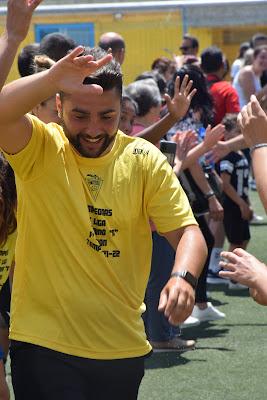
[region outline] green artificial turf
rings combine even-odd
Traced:
[[[226,286],[210,285],[208,287],[212,303],[226,314],[226,318],[218,322],[208,323],[202,323],[200,326],[184,330],[182,334],[184,338],[197,340],[196,350],[182,353],[158,353],[153,355],[146,362],[146,373],[140,388],[139,400],[267,400],[267,307],[260,306],[249,297],[247,292],[237,292],[229,291]],[[257,257],[267,262],[267,217],[261,226],[251,226],[251,239],[248,250]],[[264,217],[265,213],[258,198],[257,192],[251,192],[251,202],[256,212]]]
[[[208,286],[212,303],[222,311],[226,313],[226,319],[215,323],[204,323],[197,327],[184,330],[182,334],[184,338],[197,340],[196,350],[182,353],[160,353],[152,355],[146,362],[146,373],[141,385],[138,400],[260,400],[267,400],[267,308],[257,304],[249,298],[247,292],[237,292],[229,291],[225,286]],[[252,238],[248,250],[256,256],[267,262],[267,217],[261,226],[251,226],[251,233]],[[256,192],[251,192],[251,201],[257,213],[261,215],[265,215]],[[7,377],[10,383],[10,376]]]

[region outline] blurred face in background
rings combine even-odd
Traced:
[[[183,55],[196,55],[199,49],[192,47],[192,41],[189,39],[183,39],[182,43],[180,47],[180,50]]]
[[[260,73],[266,70],[267,70],[267,46],[266,49],[261,50],[254,59],[253,64],[253,65],[257,71],[261,72]]]
[[[146,114],[146,118],[149,122],[149,124],[148,126],[153,124],[159,120],[160,119],[161,103],[159,105],[151,107],[147,115]]]
[[[120,120],[119,125],[119,129],[123,132],[128,135],[131,135],[136,115],[136,110],[134,104],[128,99],[123,99],[122,102],[122,107]]]

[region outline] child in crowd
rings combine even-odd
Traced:
[[[224,225],[226,236],[229,242],[229,251],[233,251],[236,247],[246,248],[250,239],[249,221],[251,220],[253,213],[250,204],[248,194],[248,189],[249,167],[248,162],[242,151],[236,151],[234,152],[230,152],[220,163],[220,171],[223,184],[224,198],[223,197],[224,217]],[[225,127],[225,139],[227,140],[233,138],[241,133],[237,123],[237,114],[228,114],[222,121]],[[230,289],[238,289],[245,288],[240,285],[230,281],[229,286]]]

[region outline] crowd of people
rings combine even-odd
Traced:
[[[150,70],[140,72],[135,81],[124,87],[122,77],[123,61],[127,55],[124,37],[114,32],[103,33],[96,48],[84,48],[65,35],[52,32],[39,42],[21,48],[17,60],[20,79],[4,85],[20,45],[27,35],[33,12],[42,0],[9,0],[5,30],[0,39],[0,260],[0,400],[9,400],[4,364],[10,351],[12,382],[16,399],[107,399],[135,400],[144,374],[144,360],[154,351],[183,351],[195,348],[195,341],[181,338],[183,329],[226,318],[225,314],[211,303],[206,284],[223,284],[234,290],[249,290],[252,298],[260,304],[267,304],[267,267],[246,251],[250,237],[250,222],[257,219],[249,200],[249,187],[255,180],[260,197],[267,211],[266,183],[264,179],[267,145],[266,97],[267,93],[267,36],[257,33],[250,42],[241,44],[239,54],[231,69],[232,82],[226,80],[230,69],[224,53],[213,45],[199,53],[198,39],[187,34],[182,38],[179,55],[172,58],[160,57],[152,61]],[[230,245],[228,251],[223,251],[225,237]]]

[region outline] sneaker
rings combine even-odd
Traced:
[[[257,188],[255,179],[251,179],[250,181],[249,179],[249,186],[251,190],[256,191],[257,191]]]
[[[207,278],[207,283],[212,284],[228,284],[229,280],[222,277],[218,275],[219,270],[217,273],[215,273],[209,270]]]
[[[211,253],[209,265],[208,269],[211,271],[215,273],[216,272],[220,269],[219,264],[219,263],[221,259],[220,255],[222,250],[224,250],[221,248],[213,248]]]
[[[192,316],[193,316],[199,320],[201,322],[206,321],[210,321],[217,320],[225,318],[225,314],[220,311],[213,306],[211,302],[208,302],[207,304],[207,308],[203,309],[201,309],[197,306],[194,306],[193,313],[192,311]]]
[[[262,224],[262,223],[264,219],[264,217],[257,215],[254,213],[253,212],[253,216],[252,219],[248,222],[252,225],[257,225]]]
[[[179,327],[185,329],[183,328],[187,328],[197,326],[201,323],[200,322],[198,319],[191,316],[189,316],[183,323],[179,325]]]
[[[233,281],[229,281],[228,285],[228,289],[231,290],[243,290],[248,289],[248,287],[239,283]]]
[[[195,341],[193,340],[184,340],[178,337],[174,337],[174,338],[168,341],[159,342],[153,341],[149,341],[152,346],[153,350],[155,353],[164,352],[177,352],[190,350],[194,350],[195,348]]]

